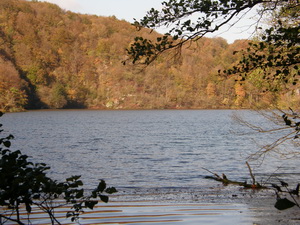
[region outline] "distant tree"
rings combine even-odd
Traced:
[[[255,80],[262,90],[267,93],[283,91],[287,92],[293,90],[299,91],[300,86],[299,81],[300,72],[299,68],[300,60],[300,22],[299,18],[300,4],[299,0],[251,0],[247,1],[241,0],[170,0],[162,2],[162,11],[151,9],[141,21],[135,21],[134,25],[139,29],[145,28],[154,29],[158,27],[168,27],[169,31],[155,40],[146,38],[141,36],[135,38],[132,44],[127,50],[129,58],[124,63],[130,61],[134,64],[141,64],[148,65],[159,58],[159,56],[166,52],[173,52],[174,58],[182,53],[182,47],[188,45],[190,47],[192,43],[197,41],[206,35],[217,31],[222,27],[226,25],[232,26],[243,16],[252,9],[257,8],[258,12],[257,27],[261,29],[261,35],[255,41],[251,41],[248,48],[240,53],[242,56],[240,61],[229,69],[219,70],[219,74],[224,75],[227,77],[234,76],[236,80],[235,90],[238,97],[235,102],[238,106],[242,104],[246,95],[244,83],[250,80]],[[286,112],[280,111],[283,115],[278,117],[276,121],[280,127],[278,129],[264,130],[257,126],[243,120],[241,122],[259,132],[282,132],[280,138],[278,138],[272,143],[263,147],[254,155],[259,157],[264,156],[268,153],[273,151],[280,145],[286,141],[295,141],[299,140],[300,125],[299,118],[299,114],[291,109]],[[295,205],[299,206],[297,202],[291,202],[279,197],[275,207],[279,209],[285,209]],[[262,19],[267,17],[272,18],[265,28],[260,28],[259,23]],[[299,188],[299,184],[296,189],[298,196]],[[294,156],[295,152],[290,156]]]
[[[235,23],[237,18],[239,18],[255,7],[258,7],[258,23],[264,15],[276,12],[276,19],[273,24],[265,30],[261,41],[251,44],[248,50],[245,54],[238,67],[235,67],[226,73],[239,73],[243,78],[251,71],[257,68],[261,68],[265,71],[269,68],[276,68],[271,78],[277,79],[278,75],[282,76],[285,82],[288,74],[292,77],[299,76],[299,11],[300,3],[296,0],[255,0],[251,1],[231,0],[219,1],[205,0],[201,1],[197,0],[170,0],[162,3],[163,7],[161,11],[156,10],[152,8],[141,21],[135,21],[135,26],[139,29],[143,27],[154,29],[158,27],[170,27],[168,32],[154,41],[141,37],[136,37],[134,41],[127,50],[130,57],[133,63],[138,63],[149,64],[164,52],[172,49],[180,51],[183,45],[192,41],[196,41],[208,34],[217,31],[222,27],[230,23]],[[268,73],[266,77],[272,75]],[[295,78],[292,82],[296,82]]]
[[[253,41],[244,53],[242,58],[236,67],[223,72],[230,74],[237,74],[240,81],[248,80],[248,77],[253,71],[266,82],[265,91],[272,91],[274,92],[290,90],[296,87],[298,83],[300,74],[299,66],[300,62],[300,18],[300,5],[299,1],[278,1],[270,5],[270,3],[264,5],[264,9],[271,6],[272,11],[269,12],[272,19],[267,29],[263,30],[258,41]]]
[[[239,11],[237,17],[243,16],[249,8],[243,6],[250,1],[219,1],[172,1],[166,4],[166,10],[159,20],[168,19],[164,15],[170,11],[169,19],[172,14],[172,9],[178,17],[182,13],[186,13],[187,17],[182,16],[181,22],[170,26],[171,30],[176,27],[166,38],[156,32],[149,32],[149,28],[138,31],[126,21],[119,21],[112,17],[103,17],[77,14],[61,9],[56,5],[42,1],[36,2],[20,0],[0,0],[0,58],[1,63],[0,70],[5,72],[0,76],[9,82],[1,83],[1,91],[5,97],[0,98],[0,108],[8,111],[41,108],[82,107],[104,108],[114,102],[113,108],[182,108],[186,107],[205,108],[235,107],[236,97],[233,91],[235,79],[243,80],[244,75],[232,72],[232,76],[219,78],[217,70],[223,71],[242,57],[241,52],[232,56],[232,51],[241,49],[246,47],[248,41],[236,41],[231,45],[221,38],[203,38],[196,41],[201,35],[195,35],[195,39],[189,39],[187,35],[192,34],[192,29],[183,22],[190,20],[197,23],[197,19],[187,14],[198,9],[205,10],[211,4],[212,11],[218,6],[233,8],[227,12]],[[127,58],[125,48],[131,49],[129,44],[138,35],[143,36],[143,41],[138,38],[138,43],[142,44],[144,40],[151,40],[153,45],[158,47],[151,50],[150,45],[142,51],[151,51],[155,54],[164,50],[168,42],[172,43],[171,49],[177,49],[175,56],[182,56],[179,61],[168,60],[172,54],[165,54],[145,70],[141,71],[137,66],[122,66],[119,62]],[[271,94],[261,94],[262,90],[267,89],[268,82],[262,79],[257,79],[264,71],[256,69],[244,79],[246,93],[243,107],[249,107],[250,98],[267,105],[274,96],[280,100],[282,104],[290,102],[297,106],[297,91],[286,94],[282,85]],[[206,88],[209,83],[215,83],[217,91],[215,98],[208,98]],[[221,21],[213,17],[213,12],[206,18],[204,14],[199,11],[198,18],[213,21],[213,26]],[[147,57],[139,53],[141,58],[134,63],[147,63]],[[219,11],[216,15],[220,19],[227,16]],[[179,31],[182,26],[186,27],[182,35],[178,36]],[[180,45],[181,41],[185,41],[186,47],[179,51],[184,44]],[[270,25],[275,24],[277,20],[269,20]],[[270,18],[280,18],[276,15],[271,14]],[[262,5],[255,1],[255,6]],[[18,85],[11,82],[18,80]],[[171,7],[172,2],[178,6]],[[63,88],[57,88],[60,83]],[[187,7],[185,12],[182,7]],[[17,103],[17,108],[12,106]]]
[[[169,0],[162,3],[163,6],[161,11],[151,9],[141,21],[135,21],[134,25],[139,29],[144,27],[154,29],[161,26],[165,27],[169,27],[169,31],[155,40],[151,40],[143,37],[136,37],[131,45],[127,50],[129,58],[134,64],[144,64],[149,65],[163,53],[173,50],[175,55],[181,53],[183,46],[197,41],[207,34],[212,33],[224,26],[230,23],[232,27],[236,21],[252,9],[257,8],[258,17],[257,22],[257,27],[262,18],[271,18],[265,28],[259,28],[261,34],[257,40],[249,42],[249,47],[245,50],[240,52],[241,56],[241,60],[229,69],[220,69],[219,73],[228,77],[233,75],[238,83],[235,87],[238,98],[236,103],[241,104],[241,100],[245,98],[245,88],[243,84],[250,81],[259,85],[260,90],[266,92],[287,93],[288,91],[295,90],[295,94],[299,93],[299,83],[298,81],[300,74],[299,66],[300,62],[300,22],[299,18],[300,4],[298,0],[254,0],[250,1],[232,0],[201,0]],[[271,100],[272,95],[264,95],[264,97],[268,96]]]
[[[0,110],[13,112],[11,111],[19,111],[23,110],[23,106],[27,104],[27,99],[26,95],[22,89],[22,83],[17,71],[11,62],[7,62],[3,60],[0,57]]]

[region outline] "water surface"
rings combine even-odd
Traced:
[[[16,137],[11,148],[19,149],[34,162],[44,162],[51,166],[50,176],[60,181],[71,175],[82,175],[82,179],[88,189],[93,188],[103,178],[110,186],[114,186],[120,191],[112,197],[108,205],[101,205],[93,212],[84,214],[81,224],[185,224],[253,224],[253,221],[263,224],[274,224],[276,212],[271,203],[263,200],[265,196],[264,191],[257,193],[234,186],[226,186],[204,177],[210,174],[207,170],[220,174],[225,173],[229,179],[252,182],[245,162],[248,156],[258,150],[256,143],[266,144],[270,140],[268,136],[256,133],[232,120],[233,110],[142,110],[120,111],[72,110],[60,110],[56,111],[32,111],[6,114],[1,119],[5,130]],[[280,177],[291,183],[297,183],[299,175],[298,159],[286,161],[268,157],[262,163],[255,161],[250,163],[257,180],[262,183],[277,182]],[[270,126],[268,122],[249,111],[237,111],[255,124]],[[48,220],[38,213],[33,215],[33,224],[47,224]],[[249,202],[252,198],[261,199],[263,204],[253,207]],[[64,223],[68,223],[63,213],[59,217]],[[242,204],[236,204],[238,198]]]
[[[202,168],[221,174],[223,173],[232,179],[251,181],[247,167],[245,163],[247,156],[257,151],[258,147],[253,140],[264,142],[264,135],[254,133],[232,120],[232,110],[146,110],[112,111],[84,110],[60,110],[58,111],[34,111],[5,114],[2,120],[5,129],[14,135],[13,148],[18,149],[32,157],[33,162],[45,162],[51,166],[51,176],[59,180],[68,176],[80,174],[87,185],[92,186],[97,183],[99,179],[104,179],[113,186],[133,188],[197,188],[212,184],[212,180],[202,179],[207,175],[211,175]],[[280,173],[290,178],[294,175],[298,175],[297,162],[271,159],[266,159],[264,164],[259,166],[256,162],[250,162],[258,179],[266,180],[270,174],[277,172],[277,168],[281,166]],[[261,118],[248,111],[238,111],[254,122],[265,123]]]

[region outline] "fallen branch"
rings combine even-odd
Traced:
[[[252,170],[248,162],[246,160],[246,164],[249,170],[250,175],[252,179],[252,184],[255,185],[256,181],[255,182],[255,178],[252,172]]]
[[[212,174],[214,175],[212,176],[208,176],[204,177],[207,179],[211,179],[215,180],[219,182],[221,182],[225,185],[233,184],[234,185],[243,186],[244,188],[259,189],[268,189],[268,187],[264,186],[263,186],[257,182],[256,183],[254,178],[253,180],[254,175],[251,173],[253,175],[252,180],[255,182],[251,184],[249,184],[245,181],[246,182],[241,182],[228,179],[226,175],[224,174],[221,175],[223,176],[219,176],[218,174],[212,172],[205,168],[201,168]]]

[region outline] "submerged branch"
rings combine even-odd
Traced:
[[[254,181],[256,180],[252,178],[252,179],[254,182],[253,184],[249,184],[245,181],[246,182],[241,182],[233,180],[228,179],[226,175],[224,174],[221,176],[217,174],[212,172],[205,168],[201,168],[207,171],[212,174],[214,175],[212,176],[205,176],[206,179],[212,179],[216,181],[221,182],[225,185],[233,184],[234,185],[243,186],[244,188],[259,189],[269,189],[267,188],[269,187],[263,186],[257,182]],[[252,177],[253,175],[251,171]]]

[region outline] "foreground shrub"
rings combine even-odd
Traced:
[[[10,150],[13,135],[9,135],[0,139],[0,207],[0,225],[10,221],[19,224],[30,224],[30,218],[33,206],[37,207],[48,215],[52,224],[60,224],[55,215],[55,209],[64,206],[68,206],[71,208],[66,213],[66,217],[70,218],[72,222],[77,221],[85,209],[93,209],[96,204],[100,201],[107,203],[109,199],[108,195],[118,191],[113,187],[107,187],[105,181],[101,180],[96,188],[87,195],[82,187],[83,183],[80,179],[81,176],[73,176],[67,179],[63,182],[59,182],[48,177],[46,172],[51,168],[44,163],[34,163],[29,161],[27,155],[22,154],[20,150],[14,151]],[[20,215],[20,207],[24,207],[27,213],[26,217]],[[0,111],[0,118],[3,114]],[[3,129],[0,129],[0,133],[2,133]],[[3,126],[0,123],[0,128]]]

